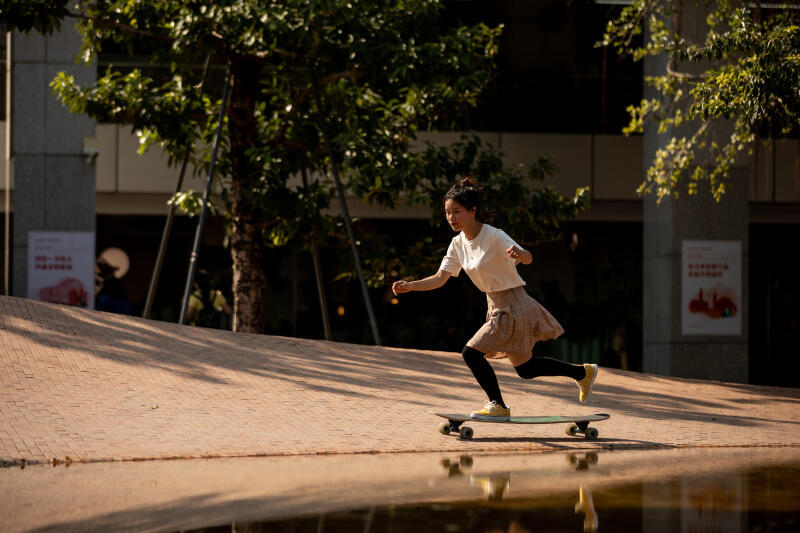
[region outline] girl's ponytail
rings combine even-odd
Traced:
[[[476,215],[477,217],[480,200],[480,195],[479,190],[475,182],[469,177],[465,177],[460,180],[458,184],[452,186],[448,192],[444,196],[443,201],[450,199],[454,200],[465,208],[469,210],[476,207]]]
[[[467,176],[460,181],[459,186],[462,187],[469,187],[477,189],[477,186],[471,177]]]

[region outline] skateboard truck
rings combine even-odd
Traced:
[[[473,429],[467,426],[462,426],[464,421],[450,420],[440,425],[439,430],[443,435],[448,435],[451,433],[458,433],[460,438],[467,440],[471,439],[473,435]]]
[[[598,437],[598,432],[596,428],[589,427],[589,421],[584,421],[580,422],[571,423],[566,427],[565,432],[568,435],[572,436],[576,436],[576,434],[583,434],[587,440],[596,440]]]

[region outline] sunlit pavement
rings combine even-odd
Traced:
[[[594,451],[643,448],[800,446],[800,390],[681,379],[602,369],[590,400],[580,405],[576,385],[564,379],[549,378],[527,381],[518,378],[506,362],[495,363],[503,392],[515,415],[610,413],[611,419],[593,424],[600,432],[596,442],[565,435],[562,425],[510,425],[474,424],[475,437],[468,441],[438,433],[440,420],[427,411],[469,412],[482,405],[484,396],[461,361],[461,354],[378,347],[214,331],[4,297],[0,299],[2,406],[0,413],[0,460],[10,466],[146,459],[440,451],[462,453],[509,451]]]

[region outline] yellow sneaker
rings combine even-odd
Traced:
[[[470,415],[472,418],[488,420],[509,420],[510,416],[510,408],[506,408],[494,401],[487,401],[483,409],[471,413]]]
[[[599,371],[598,365],[587,363],[583,365],[586,373],[586,377],[578,382],[578,386],[580,391],[579,396],[580,402],[585,402],[589,396],[594,382]]]

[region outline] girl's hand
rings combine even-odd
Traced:
[[[392,290],[395,295],[402,293],[410,292],[412,290],[410,282],[401,280],[393,283]]]
[[[508,255],[511,259],[519,259],[522,253],[524,251],[517,247],[512,245],[506,251]]]
[[[513,245],[506,250],[509,257],[513,260],[517,260],[523,264],[530,264],[532,261],[532,257],[530,253],[526,250],[517,247]]]

